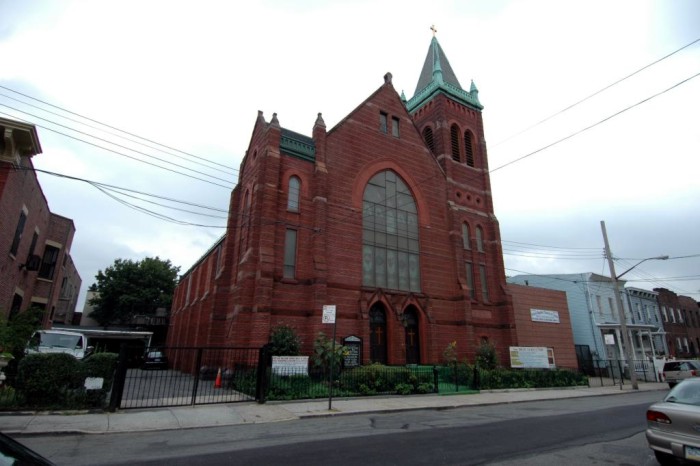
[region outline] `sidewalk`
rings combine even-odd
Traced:
[[[58,413],[36,412],[0,414],[0,432],[12,435],[65,434],[96,434],[196,428],[285,421],[316,416],[328,416],[363,413],[374,413],[426,409],[446,409],[469,406],[484,405],[632,393],[632,387],[628,383],[623,386],[588,387],[555,389],[526,389],[483,391],[479,394],[461,395],[424,395],[333,399],[330,412],[328,399],[290,402],[269,402],[265,404],[250,402],[136,410],[124,410],[114,413]],[[664,383],[649,383],[641,382],[638,391],[666,391],[669,387]]]

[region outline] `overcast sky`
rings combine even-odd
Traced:
[[[319,111],[330,129],[383,84],[383,75],[390,70],[396,90],[412,97],[431,38],[430,25],[437,25],[437,37],[464,89],[474,80],[481,94],[496,215],[500,222],[507,275],[592,272],[610,275],[604,256],[600,221],[605,220],[618,274],[645,258],[668,254],[671,260],[646,262],[625,275],[629,285],[647,289],[663,287],[700,301],[700,41],[700,16],[700,1],[626,1],[319,1],[31,1],[0,0],[0,115],[36,124],[44,152],[34,158],[35,168],[79,179],[38,174],[51,211],[73,219],[77,229],[71,252],[83,281],[78,311],[97,272],[111,265],[116,258],[139,260],[157,255],[186,270],[223,234],[230,191],[237,181],[239,164],[247,148],[258,110],[262,110],[267,122],[275,111],[282,126],[309,136]],[[84,180],[136,191],[102,191]]]

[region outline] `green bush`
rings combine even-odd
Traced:
[[[83,361],[79,361],[71,355],[63,353],[52,353],[48,354],[36,353],[28,355],[19,363],[16,387],[24,403],[29,407],[47,407],[63,409],[75,409],[93,407],[103,407],[106,402],[106,396],[112,386],[118,355],[113,353],[101,353],[92,355]],[[101,389],[85,390],[84,385],[86,377],[103,378],[103,385]]]
[[[74,390],[82,385],[82,374],[80,363],[71,355],[63,353],[41,354],[28,354],[19,364],[16,383],[17,389],[21,392],[29,406],[61,406],[67,398],[69,390]]]
[[[274,356],[295,356],[300,355],[300,352],[302,343],[300,338],[292,327],[285,325],[278,325],[272,329],[269,347],[270,354]]]

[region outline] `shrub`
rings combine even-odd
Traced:
[[[103,407],[106,403],[106,397],[111,389],[118,360],[118,354],[114,353],[99,353],[92,355],[80,363],[83,375],[83,380],[87,377],[95,377],[103,379],[103,385],[101,389],[85,390],[85,402],[88,407]]]
[[[300,355],[300,352],[302,343],[300,338],[292,327],[285,325],[278,325],[272,329],[269,346],[270,355],[277,356],[295,356]]]
[[[62,405],[66,398],[68,390],[75,389],[82,385],[83,379],[80,364],[73,356],[65,353],[41,354],[28,354],[19,364],[16,383],[17,389],[21,391],[26,401],[29,406],[49,406]]]
[[[331,363],[333,364],[334,372],[338,371],[344,358],[347,354],[347,349],[343,346],[336,343],[333,349],[333,341],[327,337],[323,332],[320,332],[314,341],[314,348],[312,357],[312,361],[315,368],[320,368],[325,375],[330,367]]]
[[[497,356],[495,347],[490,343],[483,343],[477,348],[476,355],[476,363],[480,368],[490,370],[496,369],[497,365]]]

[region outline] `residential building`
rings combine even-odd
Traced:
[[[70,257],[70,251],[75,231],[75,227],[72,220],[55,214],[50,211],[33,166],[32,157],[42,152],[36,129],[33,125],[12,120],[0,118],[0,209],[0,300],[0,317],[9,318],[31,307],[37,307],[45,310],[43,324],[49,328],[59,307],[62,313],[69,314],[71,298],[65,303],[61,302],[61,288],[65,277],[72,288],[73,296],[77,296],[80,286],[80,278]]]
[[[329,131],[319,112],[309,137],[285,128],[275,113],[269,121],[259,112],[239,174],[238,183],[231,194],[227,234],[182,276],[173,299],[168,340],[170,346],[261,346],[269,341],[271,329],[280,324],[291,325],[300,335],[308,355],[319,332],[343,338],[353,336],[362,341],[362,360],[396,364],[441,362],[443,350],[455,340],[460,359],[472,360],[481,343],[494,344],[503,364],[508,362],[508,348],[516,340],[512,299],[506,287],[499,226],[493,208],[481,106],[475,84],[463,89],[437,39],[433,36],[413,98],[407,99],[394,88],[390,72],[385,75],[383,84]],[[333,308],[324,306],[335,306],[335,324],[323,323],[324,307],[330,316]]]
[[[631,287],[624,287],[626,304],[631,311],[631,318],[634,324],[642,326],[649,326],[651,333],[638,332],[636,335],[638,339],[633,343],[643,350],[645,355],[650,356],[654,355],[665,356],[669,354],[668,349],[664,335],[665,334],[658,303],[658,292]]]
[[[688,336],[690,353],[695,357],[700,356],[700,303],[688,296],[679,295],[678,299],[684,319]]]
[[[654,288],[654,291],[658,293],[658,301],[663,322],[668,349],[670,357],[681,358],[693,357],[693,353],[691,350],[690,341],[686,324],[686,316],[682,311],[682,305],[677,294],[665,288]]]

